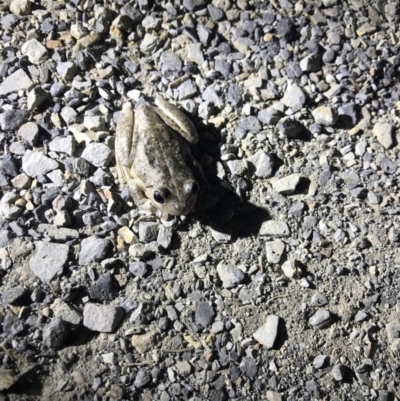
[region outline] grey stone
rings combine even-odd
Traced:
[[[213,225],[215,226],[210,226],[210,231],[212,235],[213,238],[219,243],[227,243],[231,241],[232,237],[232,231],[230,228],[221,226],[217,226]]]
[[[279,121],[283,116],[283,115],[280,111],[273,107],[268,107],[268,108],[261,110],[258,114],[258,119],[263,123],[269,125],[274,125],[278,123]]]
[[[44,326],[43,331],[43,343],[47,348],[51,348],[56,349],[61,348],[68,334],[69,334],[70,328],[67,323],[57,317],[52,319],[49,323]]]
[[[186,50],[187,52],[186,57],[186,61],[195,63],[199,65],[203,64],[204,60],[204,57],[203,52],[201,49],[201,43],[190,43],[186,45]]]
[[[369,191],[367,197],[368,195],[368,199],[371,204],[380,204],[382,200],[382,199],[381,195],[374,193],[376,192]]]
[[[52,151],[65,153],[71,156],[74,154],[75,150],[75,140],[73,136],[71,135],[67,135],[69,136],[59,136],[55,138],[50,142],[49,143],[49,149]]]
[[[389,322],[386,326],[387,336],[388,334],[388,340],[391,345],[395,340],[396,340],[400,338],[400,322]]]
[[[369,316],[368,315],[365,311],[358,311],[354,319],[357,322],[361,322],[367,320]]]
[[[54,160],[46,156],[40,152],[30,151],[32,150],[27,150],[25,154],[22,159],[22,168],[28,176],[33,177],[40,175],[44,175],[53,170],[58,169],[58,163]]]
[[[49,93],[39,86],[30,91],[27,98],[27,102],[28,110],[31,111],[38,107],[48,98],[49,94]]]
[[[22,296],[26,294],[27,291],[21,286],[17,286],[4,291],[3,290],[2,296],[2,300],[5,305],[10,304],[12,304],[19,300]]]
[[[76,326],[81,323],[83,318],[82,313],[77,310],[59,298],[56,298],[51,307],[53,312],[56,317],[64,321]]]
[[[282,395],[278,392],[270,390],[269,389],[266,393],[266,397],[268,401],[281,401],[283,400]]]
[[[57,65],[56,69],[58,74],[64,79],[68,81],[73,80],[75,77],[78,71],[78,67],[77,66],[74,62],[70,61],[65,61],[67,62],[59,62]]]
[[[258,133],[261,129],[262,128],[260,122],[257,117],[253,116],[248,116],[250,117],[241,117],[238,122],[238,126],[246,131],[248,131],[254,133]]]
[[[54,83],[53,83],[50,89],[50,93],[52,97],[58,97],[64,93],[67,87],[66,86],[66,85],[60,82],[56,82]]]
[[[241,53],[246,54],[250,47],[254,45],[255,43],[253,40],[247,37],[240,37],[233,41],[233,46]]]
[[[36,145],[39,137],[39,128],[37,124],[33,122],[27,122],[20,127],[18,131],[18,135],[23,139],[29,143],[32,147]]]
[[[283,117],[285,118],[281,118],[277,124],[277,127],[280,132],[290,138],[294,139],[298,137],[305,131],[305,127],[300,122],[296,120],[291,117]]]
[[[92,142],[85,148],[81,156],[90,163],[97,167],[104,167],[108,165],[112,159],[113,155],[113,151],[105,144],[101,143],[96,143]]]
[[[63,119],[67,124],[68,125],[70,125],[76,122],[76,117],[77,119],[78,114],[72,107],[66,106],[61,110],[61,116]]]
[[[158,47],[160,45],[161,41],[159,37],[149,33],[146,33],[140,44],[140,49],[144,54],[149,55],[155,51]]]
[[[174,230],[170,228],[163,226],[162,225],[159,229],[157,239],[157,243],[165,249],[167,249],[171,246]]]
[[[291,174],[291,175],[281,178],[273,182],[272,186],[273,186],[274,190],[283,195],[289,195],[294,193],[302,177],[298,174]]]
[[[354,103],[348,103],[341,105],[338,109],[338,116],[339,120],[343,126],[348,127],[354,127],[357,123],[357,110]]]
[[[36,252],[30,260],[30,268],[37,277],[44,283],[48,283],[56,277],[61,275],[64,267],[68,259],[69,250],[69,246],[64,244],[59,244],[47,242],[37,242],[36,247]]]
[[[5,154],[7,155],[2,156],[0,160],[0,171],[4,174],[11,177],[14,177],[18,175],[18,170],[15,164],[14,159],[10,154]]]
[[[95,262],[99,262],[104,259],[107,253],[109,245],[109,241],[107,239],[103,239],[95,237],[89,237],[82,240],[81,244],[81,248],[79,256],[79,264],[87,264]]]
[[[314,307],[319,307],[324,306],[328,304],[328,300],[325,295],[319,292],[318,292],[314,294],[311,299],[310,305]]]
[[[48,52],[45,46],[37,40],[35,39],[31,39],[24,43],[21,48],[21,52],[22,54],[27,56],[29,60],[32,64],[38,65],[44,62],[48,57]]]
[[[248,357],[243,357],[239,367],[243,375],[251,379],[255,377],[258,371],[258,366],[255,359]]]
[[[230,73],[231,73],[232,67],[230,63],[228,61],[220,59],[216,59],[215,62],[215,70],[221,73],[226,80],[228,78]]]
[[[144,368],[140,368],[135,377],[134,386],[138,388],[142,388],[149,384],[152,380],[150,375],[148,373]]]
[[[10,242],[12,238],[12,235],[10,231],[8,230],[0,230],[0,249],[6,247]]]
[[[32,88],[34,84],[33,82],[23,69],[18,69],[5,79],[0,85],[0,96],[6,95],[14,92],[18,92],[20,90],[28,90]]]
[[[335,124],[337,122],[338,118],[337,112],[333,109],[329,107],[327,107],[321,106],[313,110],[312,114],[316,123],[322,125],[327,126],[331,126]]]
[[[268,349],[272,349],[275,345],[278,334],[280,317],[275,315],[271,315],[267,317],[266,321],[253,335],[254,339],[264,346]]]
[[[340,364],[336,364],[332,369],[331,373],[333,377],[336,381],[341,381],[345,378],[349,371],[349,369],[346,365]]]
[[[325,364],[327,360],[327,356],[325,355],[319,355],[315,357],[313,361],[313,365],[315,369],[321,369]]]
[[[199,302],[196,309],[195,316],[195,321],[202,326],[205,327],[209,326],[214,318],[215,314],[214,309],[212,306],[210,306],[208,302]]]
[[[181,59],[178,55],[171,51],[166,51],[164,52],[163,52],[160,58],[160,62],[162,67],[161,66],[163,75],[164,74],[171,71],[181,71],[183,63]]]
[[[148,272],[148,268],[146,263],[141,261],[134,261],[136,262],[132,262],[129,266],[129,272],[135,276],[137,277],[144,278]]]
[[[307,72],[316,72],[320,70],[321,68],[321,57],[317,54],[312,54],[308,56],[301,60],[299,64],[302,71]]]
[[[22,213],[23,209],[17,206],[6,203],[1,203],[0,206],[0,217],[2,217],[6,219],[13,220],[17,219]]]
[[[57,241],[66,241],[79,238],[79,232],[74,229],[62,227],[57,227],[51,224],[42,223],[38,225],[37,231],[42,234],[46,237],[53,239]]]
[[[100,276],[94,285],[90,286],[88,290],[90,298],[93,300],[100,300],[105,301],[114,299],[114,287],[112,281],[111,273],[107,273],[107,274]]]
[[[266,243],[266,250],[267,260],[269,263],[278,264],[280,261],[284,252],[285,252],[285,243],[279,239],[276,240],[267,242]]]
[[[209,4],[207,8],[211,18],[214,22],[218,21],[224,18],[224,12],[220,9],[216,7],[215,7],[211,4]]]
[[[285,237],[290,235],[290,231],[288,226],[286,222],[274,220],[270,220],[263,222],[262,226],[261,226],[259,234],[262,235],[266,235],[278,237]]]
[[[332,317],[331,313],[327,310],[323,309],[319,309],[309,320],[309,324],[313,327],[318,328],[316,329],[321,329],[327,326],[331,321]]]
[[[245,276],[242,270],[234,266],[223,264],[219,264],[217,267],[217,272],[219,277],[223,284],[224,289],[225,288],[232,288],[244,281]]]
[[[0,187],[8,186],[9,184],[7,177],[1,172],[0,173]]]
[[[84,308],[83,315],[83,325],[92,331],[96,331],[106,333],[110,333],[115,330],[123,315],[123,310],[120,306],[106,305],[98,305],[91,303],[87,303]]]
[[[197,88],[193,80],[189,79],[185,81],[177,88],[177,89],[179,93],[179,100],[183,100],[192,98],[193,97],[197,94]]]
[[[141,242],[148,243],[152,242],[157,240],[159,229],[159,225],[155,222],[147,221],[143,221],[139,223],[139,239]]]
[[[260,149],[252,156],[247,160],[254,165],[255,169],[255,175],[260,178],[267,178],[271,177],[273,170],[274,162],[273,158],[262,150]]]
[[[84,121],[83,123],[85,127],[89,130],[97,131],[106,129],[105,128],[105,124],[104,117],[100,115],[88,115],[84,117]]]
[[[393,141],[393,125],[389,123],[383,122],[379,122],[374,125],[374,127],[372,131],[373,133],[376,137],[379,143],[386,149],[388,149],[392,147],[394,142]]]
[[[6,111],[0,115],[0,128],[4,131],[13,131],[19,129],[24,122],[28,119],[30,113],[26,110],[16,109],[12,109]]]
[[[18,16],[22,16],[27,15],[31,13],[31,2],[28,0],[12,0],[10,4],[10,11],[14,14]]]
[[[293,84],[288,86],[283,97],[281,101],[284,105],[294,110],[295,111],[299,111],[304,105],[306,101],[306,96],[301,88],[296,84]]]

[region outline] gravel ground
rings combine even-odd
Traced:
[[[102,1],[86,0],[3,0],[0,5],[0,322],[0,400],[209,400],[327,401],[400,400],[400,297],[400,199],[397,173],[400,162],[398,141],[400,102],[399,2],[358,0],[274,1],[240,0]],[[127,190],[118,185],[113,148],[116,125],[123,102],[151,101],[158,93],[179,106],[193,120],[201,139],[194,153],[203,167],[209,187],[198,200],[195,212],[169,223],[141,220]]]

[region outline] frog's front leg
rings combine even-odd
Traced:
[[[140,212],[154,214],[158,211],[150,200],[146,197],[145,193],[140,186],[138,181],[131,177],[127,182],[129,190],[135,204]],[[125,173],[129,174],[128,172]]]
[[[180,110],[175,106],[171,104],[161,97],[157,96],[154,104],[158,107],[157,112],[167,125],[174,129],[176,131],[191,145],[195,145],[198,141],[198,134],[193,124],[189,118]]]
[[[121,185],[129,182],[129,177],[126,171],[129,171],[129,167],[132,163],[134,154],[134,149],[136,149],[138,139],[138,135],[135,131],[135,123],[134,112],[131,103],[124,103],[116,129],[115,148],[116,163],[118,175]]]

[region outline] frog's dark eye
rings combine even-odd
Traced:
[[[157,191],[155,191],[153,196],[154,200],[158,203],[163,204],[165,203],[165,198],[163,194]]]
[[[196,182],[195,181],[192,185],[192,189],[191,190],[193,194],[197,194],[200,188],[198,183]]]

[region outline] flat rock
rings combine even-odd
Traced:
[[[313,327],[318,328],[316,329],[321,329],[327,326],[331,321],[332,317],[331,313],[327,310],[323,309],[319,309],[309,320],[309,324]]]
[[[289,195],[294,193],[302,177],[298,174],[291,174],[291,175],[278,179],[272,183],[274,190],[283,195]]]
[[[271,350],[274,346],[278,335],[279,324],[280,318],[275,315],[271,315],[267,317],[266,321],[253,335],[254,339],[267,348]]]
[[[31,111],[38,107],[49,97],[49,93],[39,86],[30,91],[27,98],[27,102],[28,110]]]
[[[5,203],[1,203],[0,206],[0,217],[2,217],[6,219],[13,220],[17,219],[22,213],[23,209],[17,206],[11,204]]]
[[[0,369],[0,391],[8,390],[8,389],[14,385],[15,381],[14,376],[15,378],[16,374],[13,370],[9,369]]]
[[[37,242],[36,247],[36,252],[30,260],[30,268],[33,272],[42,282],[47,283],[51,281],[56,277],[61,275],[64,267],[68,259],[69,250],[69,246],[64,244],[59,244],[47,242]]]
[[[49,149],[52,151],[65,153],[71,156],[72,156],[75,151],[75,140],[73,136],[69,135],[67,136],[59,136],[55,138],[51,141],[49,143]]]
[[[123,310],[120,306],[106,305],[98,305],[91,303],[87,303],[84,308],[83,315],[83,325],[92,331],[96,331],[106,333],[110,333],[115,330],[123,315]]]
[[[40,175],[44,175],[53,170],[58,169],[58,163],[54,160],[46,156],[40,152],[30,151],[32,150],[27,150],[25,154],[22,159],[22,168],[28,176],[33,177]]]
[[[45,46],[35,39],[31,39],[24,43],[22,47],[21,48],[21,52],[22,54],[27,56],[29,60],[32,64],[38,65],[40,64],[48,58],[48,52]]]
[[[329,107],[321,106],[313,110],[312,114],[316,123],[321,125],[328,126],[332,126],[337,122],[338,118],[337,112],[333,109]]]
[[[26,110],[14,109],[10,109],[0,114],[0,128],[4,131],[13,131],[18,129],[25,123],[29,116],[29,112]]]
[[[299,111],[304,105],[306,101],[306,96],[301,88],[296,84],[293,84],[288,86],[283,97],[281,101],[284,105],[294,110],[295,111]]]
[[[267,242],[266,243],[266,250],[267,260],[269,263],[278,264],[280,261],[283,254],[285,250],[285,243],[279,239],[276,240]]]
[[[31,10],[31,2],[28,0],[12,0],[10,6],[10,10],[13,14],[18,16],[22,16],[30,14]]]
[[[12,304],[17,301],[24,295],[27,293],[26,289],[21,286],[17,286],[6,290],[2,292],[2,298],[3,304],[7,305],[8,304]]]
[[[84,150],[81,157],[88,161],[90,163],[97,167],[103,167],[108,165],[112,159],[113,155],[113,151],[106,145],[102,143],[96,143],[92,142]]]
[[[379,143],[387,149],[391,148],[393,145],[393,125],[389,123],[383,122],[380,122],[376,123],[372,131],[373,133],[376,137]]]
[[[66,241],[79,238],[79,232],[74,229],[63,227],[59,227],[49,224],[42,223],[38,225],[37,231],[47,237],[54,240],[59,241]]]
[[[248,159],[250,163],[254,166],[255,170],[255,175],[260,178],[267,178],[271,177],[273,171],[274,161],[272,157],[260,149],[252,156]]]
[[[131,345],[135,348],[138,353],[143,354],[144,354],[150,351],[154,348],[157,343],[157,332],[154,330],[150,330],[150,331],[144,334],[137,335],[133,335],[131,339]]]
[[[219,277],[223,284],[224,289],[225,288],[232,288],[244,281],[245,276],[242,270],[234,266],[223,264],[219,264],[217,267],[217,272]]]
[[[215,314],[214,308],[207,302],[199,302],[196,309],[195,316],[196,323],[200,324],[201,326],[205,327],[209,326],[214,318]]]
[[[0,88],[0,96],[6,95],[10,93],[17,92],[20,90],[28,90],[32,88],[34,84],[33,82],[23,69],[18,69],[10,75],[1,83]]]
[[[79,325],[83,318],[82,313],[78,311],[68,304],[59,298],[57,298],[51,306],[51,308],[55,316],[64,321],[69,323],[73,325]]]
[[[265,235],[279,237],[286,237],[290,235],[290,231],[288,226],[286,222],[274,220],[270,220],[263,222],[259,234],[261,235]]]
[[[105,257],[108,250],[109,244],[109,240],[95,237],[89,237],[82,240],[81,244],[81,248],[79,256],[79,264],[87,264],[101,261]]]
[[[43,344],[48,348],[58,349],[62,346],[70,330],[68,324],[59,318],[55,317],[49,323],[44,326],[43,331]]]

